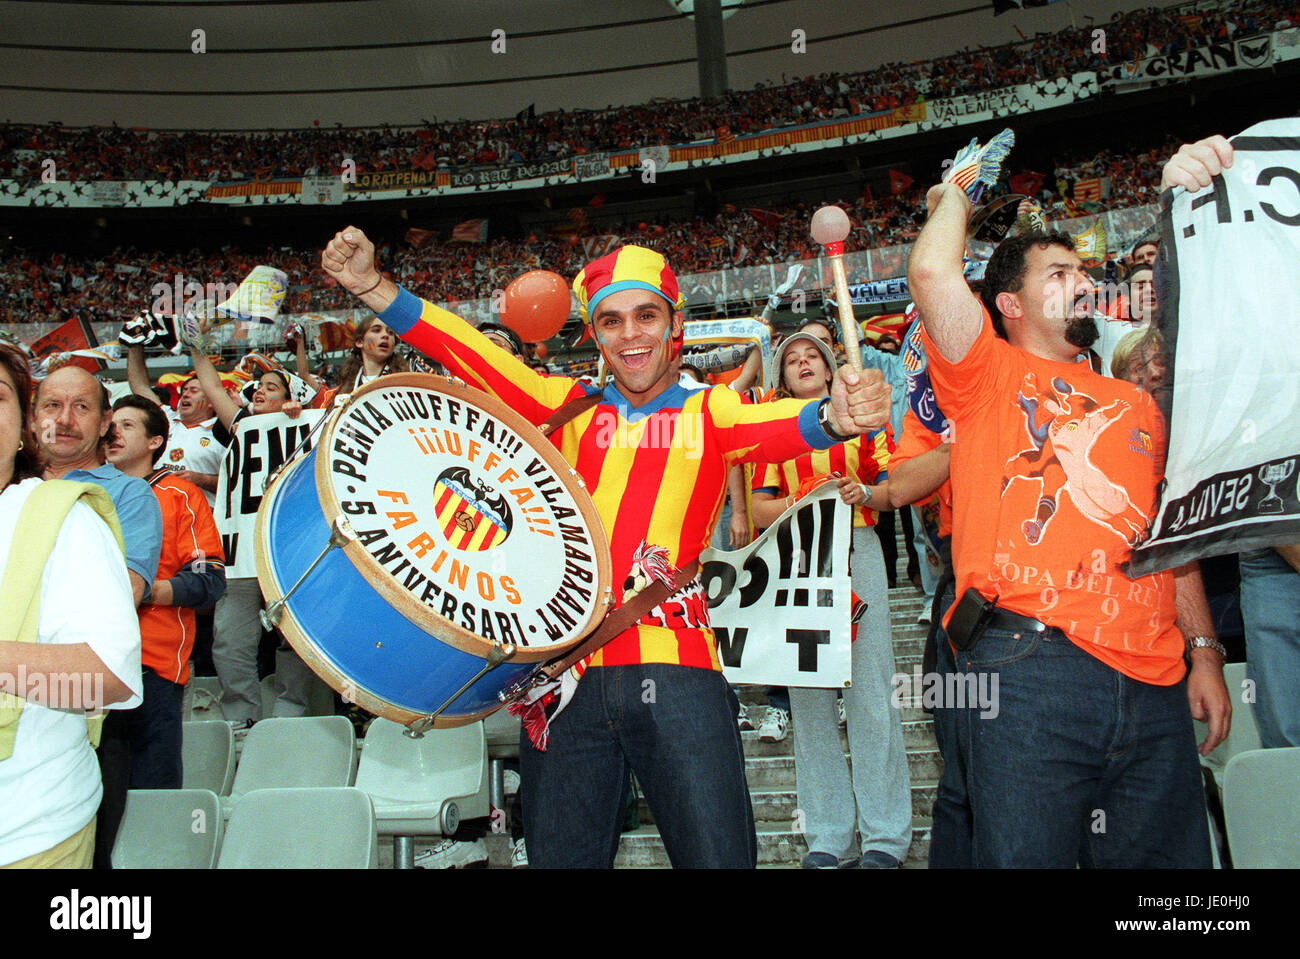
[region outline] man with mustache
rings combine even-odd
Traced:
[[[1096,342],[1091,282],[1068,234],[1031,233],[1007,239],[992,253],[978,300],[962,278],[962,258],[972,205],[961,187],[946,182],[927,193],[929,217],[909,259],[909,285],[923,324],[923,340],[936,399],[952,425],[953,551],[957,600],[945,619],[960,673],[987,674],[1000,691],[997,717],[983,719],[970,707],[958,713],[958,736],[972,812],[972,864],[978,867],[1209,867],[1210,855],[1192,717],[1209,722],[1209,733],[1199,750],[1208,754],[1227,734],[1232,709],[1222,675],[1222,658],[1195,565],[1132,579],[1123,570],[1137,536],[1115,528],[1116,514],[1149,523],[1164,470],[1165,427],[1153,399],[1130,383],[1096,374],[1079,356]],[[1165,186],[1190,176],[1204,185],[1231,160],[1231,146],[1221,137],[1183,148],[1164,170]],[[1007,463],[1060,463],[1067,484],[1050,492],[1038,467],[1004,472]]]
[[[121,527],[126,553],[126,564],[137,608],[149,596],[157,573],[163,535],[161,507],[145,480],[123,473],[105,459],[112,419],[107,391],[87,370],[67,365],[48,375],[38,386],[30,418],[44,465],[43,478],[95,483],[105,489],[113,501]],[[98,753],[104,791],[96,829],[94,865],[96,869],[110,868],[110,856],[125,805],[130,768],[130,742],[123,733],[123,725],[115,712],[106,720]]]

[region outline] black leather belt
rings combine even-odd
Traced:
[[[1007,630],[1015,632],[1032,632],[1037,633],[1046,632],[1050,627],[1035,619],[998,607],[987,621],[984,628],[994,628]]]

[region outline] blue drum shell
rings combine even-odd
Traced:
[[[428,633],[386,602],[340,547],[330,551],[289,600],[279,627],[309,666],[314,653],[343,678],[316,668],[328,684],[365,707],[400,722],[409,722],[435,711],[485,665],[485,657],[469,654]],[[330,525],[324,513],[315,478],[316,448],[291,464],[266,493],[257,529],[259,572],[267,604],[284,595],[329,543]],[[440,727],[460,725],[480,719],[501,705],[498,693],[528,675],[535,663],[504,662],[484,675],[445,709],[435,724]],[[371,708],[364,693],[393,709]],[[273,579],[274,594],[267,588],[266,573]],[[363,550],[356,542],[345,549]]]

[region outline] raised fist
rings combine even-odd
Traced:
[[[323,251],[321,259],[322,269],[345,289],[356,295],[374,288],[382,277],[375,263],[375,246],[359,228],[349,226],[334,235]]]

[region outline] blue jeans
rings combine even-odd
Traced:
[[[972,650],[956,653],[958,671],[983,674],[982,688],[994,692],[995,709],[982,719],[979,705],[966,708],[962,742],[973,821],[972,862],[977,867],[1072,868],[1079,864],[1101,868],[1210,868],[1210,860],[1201,777],[1184,680],[1167,688],[1134,681],[1074,645],[1058,628],[1034,634],[988,628]]]
[[[180,789],[183,781],[182,754],[183,731],[182,720],[182,701],[184,686],[163,679],[147,666],[142,669],[143,683],[142,705],[121,714],[131,742],[131,760],[130,789]]]
[[[551,725],[547,752],[537,751],[523,732],[520,743],[521,788],[530,865],[540,868],[611,868],[618,850],[629,767],[636,776],[675,868],[755,868],[757,856],[755,825],[745,774],[742,743],[736,722],[736,703],[721,673],[694,667],[651,664],[588,668],[571,701]]]
[[[1300,629],[1296,615],[1300,610],[1300,575],[1272,548],[1240,553],[1239,560],[1241,579],[1240,591],[1246,642],[1248,676],[1256,684],[1254,710],[1262,746],[1268,748],[1300,746]],[[1239,690],[1228,690],[1235,698],[1241,694]]]
[[[967,718],[965,711],[952,708],[948,703],[939,703],[934,710],[934,728],[937,744],[944,764],[932,811],[932,828],[928,868],[971,868],[971,817],[964,762],[959,746],[961,733]],[[948,636],[940,623],[954,600],[955,583],[950,579],[945,579],[946,585],[933,610],[936,646],[935,674],[946,682],[946,677],[956,671],[956,664]]]

